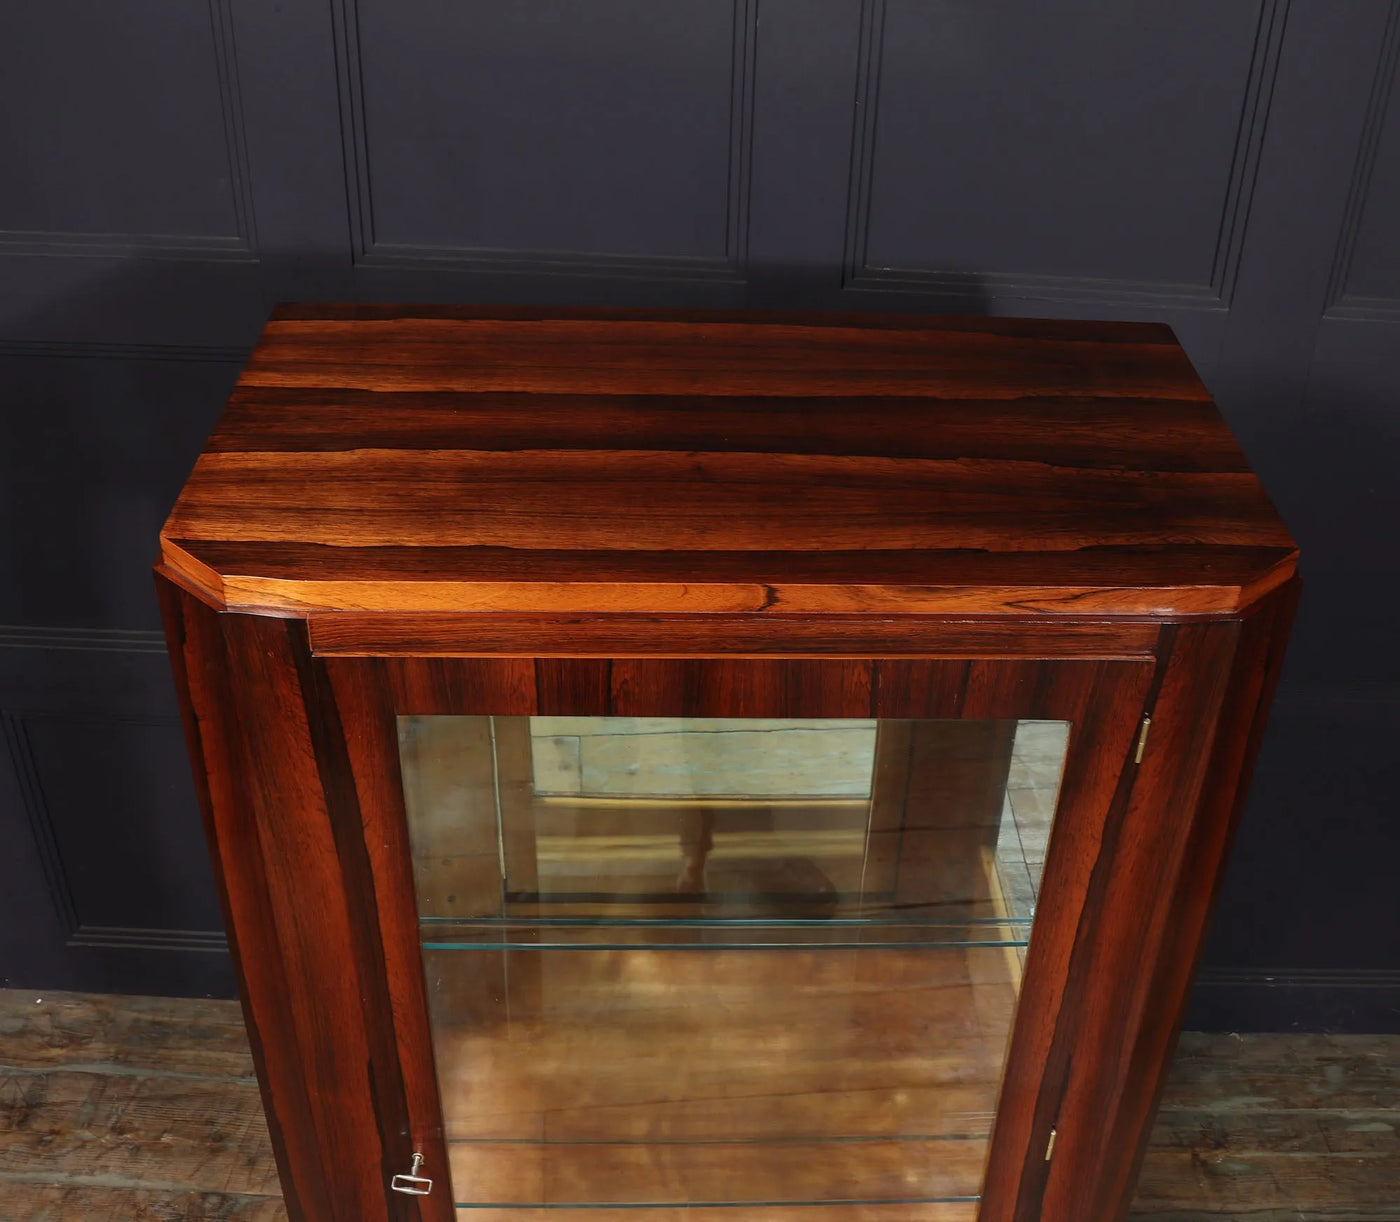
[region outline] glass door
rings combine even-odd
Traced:
[[[683,1218],[700,1209],[817,1222],[830,1218],[973,1220],[1071,727],[1066,721],[638,718],[401,715],[398,733],[434,1048],[454,1199],[463,1219],[571,1217]]]

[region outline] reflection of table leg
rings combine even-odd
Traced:
[[[984,865],[984,852],[995,852],[1016,729],[1015,721],[891,721],[880,724],[877,740],[867,854],[862,891],[866,901],[933,908],[942,905],[990,905],[992,898]]]
[[[536,838],[536,796],[534,790],[530,722],[528,717],[498,716],[492,718],[500,816],[501,851],[504,867],[504,891],[513,896],[535,895],[540,890]]]
[[[682,856],[682,866],[676,882],[676,892],[683,894],[700,894],[706,892],[705,867],[713,842],[714,814],[711,808],[703,807],[696,809],[686,809],[681,812],[680,844]]]

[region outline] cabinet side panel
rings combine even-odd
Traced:
[[[388,1192],[383,1132],[398,1128],[383,1114],[384,1057],[368,1025],[375,990],[368,988],[355,925],[366,918],[352,898],[352,878],[333,821],[337,817],[321,777],[334,760],[318,760],[306,685],[309,658],[303,625],[295,621],[217,613],[184,593],[165,592],[167,622],[179,680],[186,686],[189,731],[198,769],[202,766],[211,851],[224,893],[228,930],[290,1216],[295,1220],[414,1217],[406,1200]]]
[[[1172,881],[1170,910],[1165,917],[1141,1014],[1142,1021],[1115,1122],[1102,1130],[1103,1138],[1117,1146],[1106,1150],[1091,1216],[1118,1220],[1126,1215],[1189,997],[1191,985],[1218,895],[1277,683],[1300,590],[1296,577],[1244,619],[1199,801]]]
[[[1089,1218],[1110,1222],[1125,1215],[1135,1158],[1148,1135],[1154,1097],[1166,1069],[1224,849],[1231,808],[1218,804],[1211,793],[1219,746],[1231,738],[1242,682],[1254,684],[1251,708],[1257,705],[1259,679],[1247,679],[1253,669],[1251,641],[1242,638],[1240,621],[1180,626],[1165,637],[1160,688],[1151,708],[1152,723],[1140,763],[1133,766],[1132,790],[1122,817],[1104,842],[1070,970],[1069,997],[1057,1031],[1055,1055],[1068,1064],[1067,1086],[1054,1120],[1059,1134],[1047,1175],[1042,1213],[1017,1215],[1067,1221]]]
[[[249,900],[232,900],[231,886],[247,891],[256,885],[256,872],[243,872],[237,861],[222,861],[218,846],[221,828],[230,826],[232,769],[220,725],[195,714],[196,692],[202,707],[231,707],[227,691],[228,668],[216,612],[157,572],[155,586],[185,732],[185,740],[221,908],[246,1026],[286,1207],[291,1222],[308,1222],[323,1205],[316,1192],[316,1176],[304,1184],[296,1170],[315,1157],[304,1138],[311,1132],[305,1090],[285,1089],[273,1096],[273,1076],[286,1076],[289,1066],[278,1041],[266,1046],[251,999],[251,983],[262,992],[283,984],[274,935],[270,929],[235,920],[235,907],[241,914]],[[221,821],[213,811],[216,787],[226,816]]]
[[[232,837],[254,847],[257,838],[237,794],[232,746],[227,737],[232,704],[219,614],[158,572],[155,579],[193,773],[244,1015],[288,1215],[291,1222],[306,1222],[327,1215],[328,1203],[324,1195],[310,1116],[310,1103],[296,1063],[295,1050],[278,1034],[277,1023],[287,1021],[272,999],[287,997],[287,980],[257,861],[221,852],[221,843]]]

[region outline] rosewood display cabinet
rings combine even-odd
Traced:
[[[1295,547],[1171,332],[1160,325],[885,316],[301,306],[276,311],[163,530],[158,582],[207,828],[289,1216],[321,1222],[732,1222],[1115,1222],[1125,1211],[1268,705],[1296,596]]]

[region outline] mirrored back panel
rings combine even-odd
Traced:
[[[927,1217],[973,1219],[1070,727],[1041,721],[426,716],[400,717],[399,740],[435,1048],[455,1197],[463,1217],[619,1206],[639,1222],[686,1208],[881,1205],[881,1222]]]

